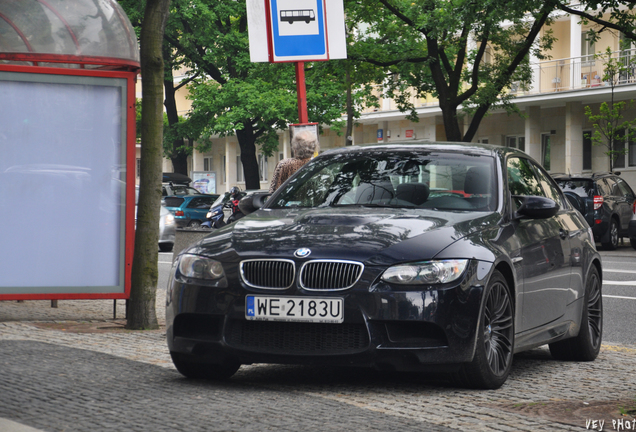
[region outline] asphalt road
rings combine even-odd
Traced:
[[[627,246],[621,246],[615,251],[600,251],[603,262],[603,285],[604,329],[603,342],[618,343],[628,345],[636,345],[636,251],[626,242]]]

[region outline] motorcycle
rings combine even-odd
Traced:
[[[202,227],[211,228],[220,228],[239,219],[245,215],[238,206],[239,200],[246,194],[243,192],[232,194],[228,192],[223,195],[212,204],[210,209],[206,216],[206,221],[201,224]]]
[[[253,212],[262,207],[267,200],[272,194],[266,190],[249,190],[232,193],[228,192],[217,199],[212,205],[206,216],[207,221],[200,225],[209,228],[219,228],[232,223],[248,214]]]

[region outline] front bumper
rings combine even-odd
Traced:
[[[477,280],[477,262],[473,262],[461,282],[449,287],[416,291],[397,291],[383,283],[368,283],[377,280],[380,270],[367,275],[351,289],[343,292],[327,292],[320,295],[344,298],[344,323],[334,324],[263,321],[246,321],[245,316],[245,298],[247,294],[259,294],[316,297],[316,292],[308,293],[294,287],[284,293],[250,289],[229,275],[227,279],[236,281],[223,288],[184,283],[173,278],[168,288],[166,318],[168,346],[171,352],[189,356],[194,359],[215,364],[234,361],[244,364],[259,363],[306,364],[369,366],[381,369],[416,371],[451,369],[473,358],[484,287],[486,280]]]

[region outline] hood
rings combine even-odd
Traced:
[[[228,226],[211,234],[192,247],[188,252],[210,256],[217,256],[220,260],[230,259],[233,254],[235,259],[272,257],[293,259],[296,249],[307,248],[311,250],[310,259],[340,259],[361,261],[369,265],[391,263],[410,260],[415,256],[425,259],[430,259],[454,242],[491,224],[491,219],[500,216],[495,213],[440,212],[431,210],[411,209],[349,207],[345,208],[260,210]]]

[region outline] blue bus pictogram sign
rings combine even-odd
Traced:
[[[314,10],[310,9],[306,9],[304,10],[284,10],[280,11],[280,21],[283,22],[285,21],[291,24],[295,21],[304,21],[308,24],[316,19]]]
[[[273,61],[327,60],[329,57],[327,47],[325,8],[322,0],[269,0],[271,41],[270,54]]]

